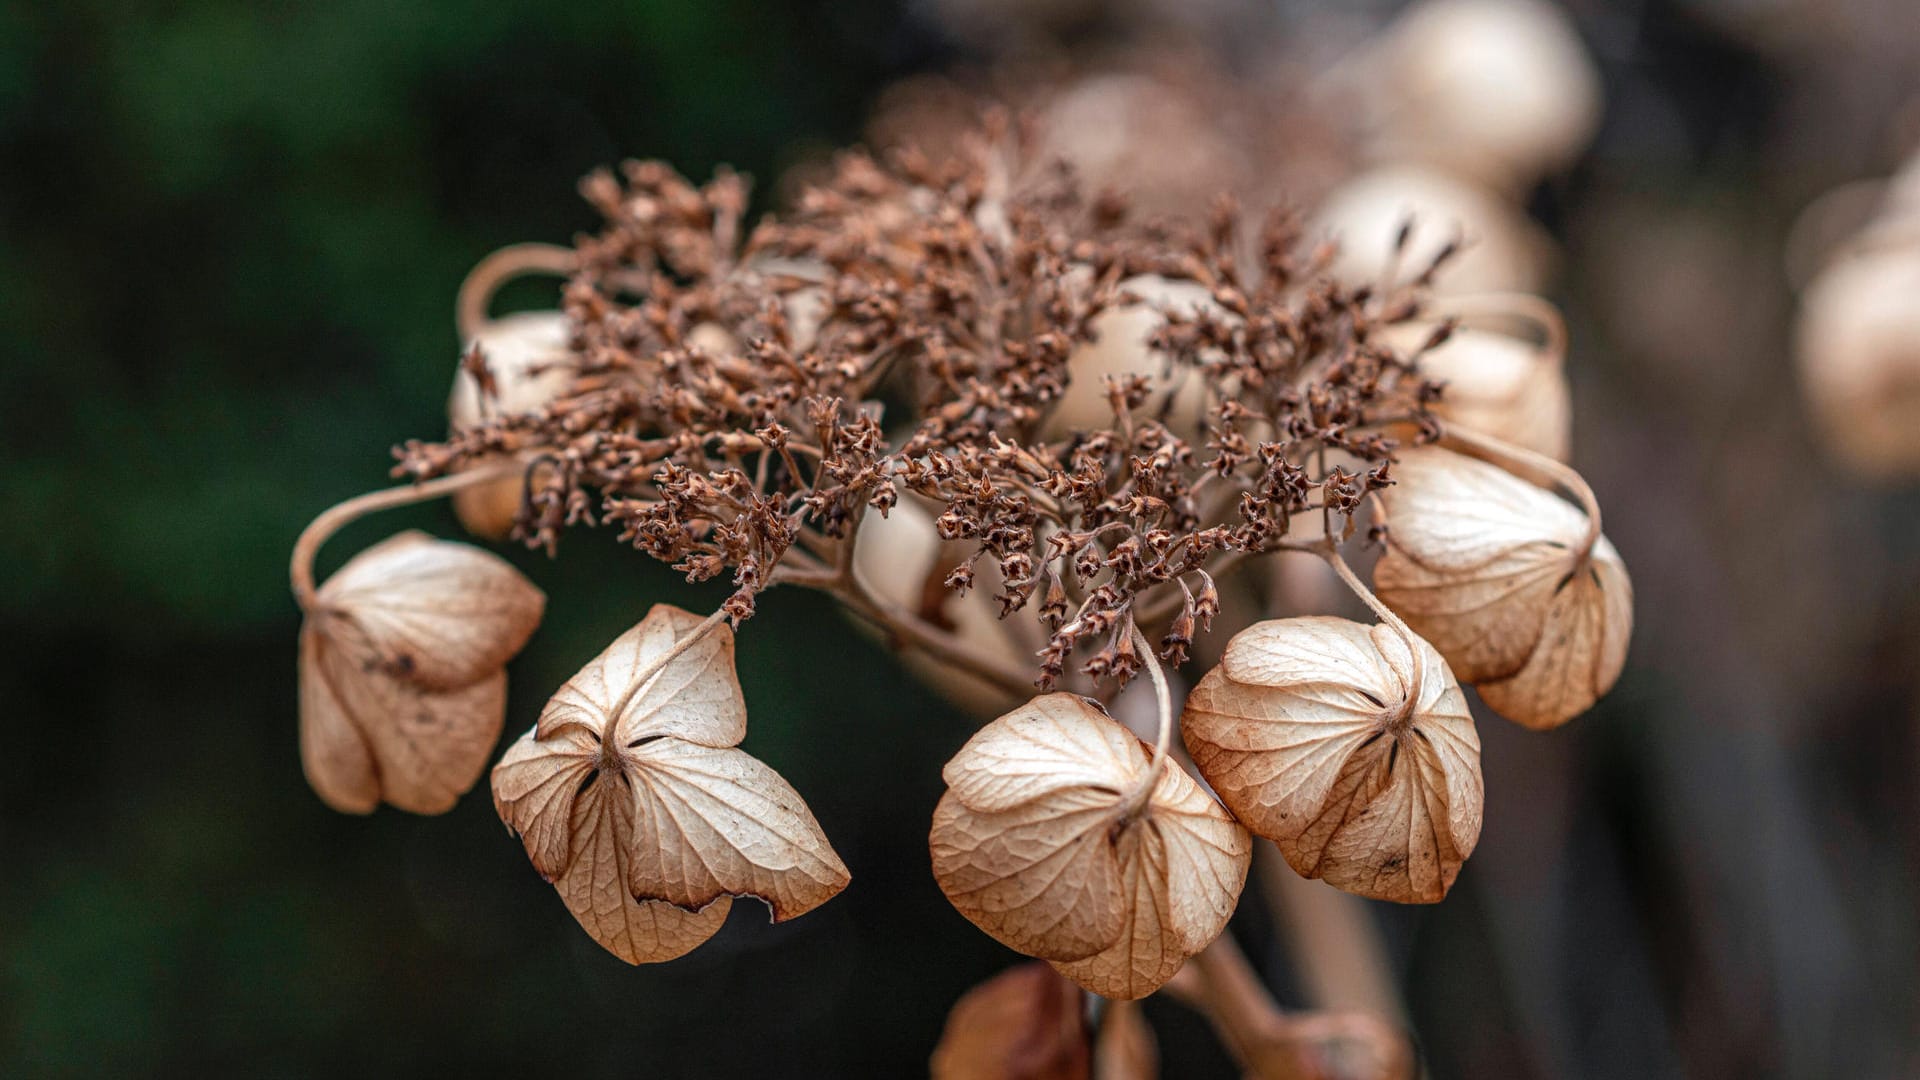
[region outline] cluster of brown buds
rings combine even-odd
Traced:
[[[568,249],[522,245],[483,263],[465,291],[450,435],[397,449],[402,487],[346,503],[318,519],[295,551],[295,590],[310,620],[303,641],[303,742],[314,787],[340,809],[442,811],[472,783],[501,726],[503,667],[539,619],[541,595],[498,559],[466,546],[403,536],[364,553],[316,590],[312,553],[344,520],[378,507],[456,491],[472,531],[554,550],[568,526],[602,524],[694,581],[725,577],[734,591],[706,618],[659,605],[563,687],[491,774],[498,812],[589,934],[630,963],[677,957],[714,934],[733,897],[758,897],[781,919],[809,911],[845,886],[849,874],[796,791],[738,745],[746,728],[732,635],[774,585],[820,588],[992,719],[951,761],[931,832],[932,871],[958,910],[988,933],[1099,995],[1128,1000],[1154,992],[1215,941],[1239,900],[1256,837],[1273,842],[1298,872],[1366,896],[1427,903],[1443,897],[1479,836],[1482,802],[1478,741],[1458,679],[1518,723],[1551,728],[1587,708],[1618,676],[1631,623],[1631,589],[1588,489],[1567,466],[1558,319],[1539,301],[1428,299],[1455,246],[1387,281],[1354,283],[1329,273],[1337,251],[1285,210],[1254,217],[1226,198],[1190,218],[1140,218],[1112,194],[1090,198],[1015,125],[992,123],[951,160],[849,153],[783,217],[747,225],[745,183],[729,172],[700,187],[653,162],[589,176],[582,188],[606,224]],[[1202,641],[1225,610],[1247,611],[1266,555],[1321,559],[1378,615],[1376,624],[1257,608],[1221,652]],[[488,297],[504,278],[532,270],[566,277],[560,310],[489,319]],[[1159,722],[1148,741],[1113,719],[1104,704],[1140,673],[1151,677]],[[1341,554],[1369,536],[1386,539],[1370,591]],[[1217,655],[1181,707],[1177,670]],[[1181,766],[1175,721],[1199,781]]]

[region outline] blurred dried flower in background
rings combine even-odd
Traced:
[[[1091,1055],[1082,991],[1044,962],[1035,961],[1015,965],[969,990],[953,1005],[929,1063],[932,1080],[1086,1080],[1090,1073]]]

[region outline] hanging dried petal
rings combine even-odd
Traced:
[[[622,635],[556,693],[533,728],[509,750],[492,772],[495,805],[505,824],[521,836],[533,866],[556,886],[582,926],[606,948],[632,963],[658,962],[682,955],[717,930],[732,896],[753,896],[766,901],[776,922],[802,914],[835,895],[848,881],[848,872],[800,797],[779,774],[735,746],[745,733],[745,708],[734,667],[732,633],[722,622],[689,644],[703,621],[680,609],[657,604],[640,623]]]
[[[319,588],[301,636],[301,745],[305,772],[322,801],[343,812],[369,813],[381,800],[415,813],[445,813],[477,780],[498,738],[504,715],[506,680],[504,665],[538,626],[545,596],[506,562],[486,552],[409,531],[360,553]]]
[[[1395,470],[1397,484],[1381,493],[1388,530],[1388,549],[1374,571],[1374,586],[1381,600],[1438,649],[1461,678],[1476,685],[1490,707],[1532,729],[1555,727],[1587,709],[1614,684],[1623,665],[1632,623],[1632,588],[1621,558],[1604,536],[1589,537],[1589,520],[1574,506],[1494,465],[1435,447],[1405,452]]]
[[[935,811],[930,841],[935,876],[955,907],[983,930],[1016,950],[1050,960],[1067,977],[1108,998],[1137,998],[1153,991],[1222,931],[1243,886],[1252,846],[1246,832],[1183,771],[1165,764],[1144,799],[1133,798],[1151,763],[1150,749],[1091,702],[1060,692],[1040,697],[988,724],[944,768],[949,790]]]
[[[1294,870],[1359,895],[1402,902],[1433,902],[1443,898],[1480,835],[1483,801],[1478,739],[1462,693],[1440,655],[1416,637],[1417,659],[1395,629],[1315,616],[1261,622],[1234,636],[1221,663],[1190,694],[1182,720],[1183,738],[1198,768],[1229,808],[1256,833],[1274,841]]]
[[[1089,1075],[1088,1033],[1080,990],[1043,962],[1021,963],[968,990],[953,1006],[929,1066],[933,1080],[1085,1080]]]

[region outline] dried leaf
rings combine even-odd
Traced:
[[[1462,692],[1439,654],[1417,638],[1417,661],[1397,631],[1324,615],[1262,622],[1233,637],[1219,666],[1204,677],[1189,696],[1182,719],[1183,739],[1202,774],[1236,816],[1257,834],[1274,841],[1295,871],[1363,896],[1403,902],[1433,902],[1443,898],[1480,835],[1483,798],[1478,739]]]
[[[929,840],[936,877],[955,908],[986,932],[1016,950],[1052,961],[1064,975],[1103,996],[1135,999],[1153,991],[1222,931],[1243,886],[1252,846],[1246,832],[1182,770],[1165,764],[1143,803],[1131,808],[1127,800],[1150,766],[1151,750],[1087,699],[1058,692],[1037,698],[982,728],[944,768],[949,789],[936,810]]]
[[[1019,964],[970,989],[952,1008],[929,1065],[933,1080],[1085,1080],[1089,1075],[1088,1035],[1080,990],[1043,962]]]
[[[1632,623],[1632,588],[1623,562],[1604,536],[1586,548],[1587,518],[1574,506],[1494,465],[1435,447],[1405,452],[1396,468],[1397,484],[1380,494],[1388,527],[1388,549],[1374,571],[1374,586],[1381,600],[1438,649],[1463,680],[1476,684],[1491,708],[1530,728],[1553,728],[1584,711],[1612,686],[1623,666]]]
[[[640,623],[621,636],[555,693],[534,728],[511,747],[492,773],[496,809],[510,829],[520,835],[534,867],[556,886],[581,925],[601,944],[630,963],[658,962],[680,956],[717,930],[732,896],[753,896],[767,902],[776,922],[797,916],[823,903],[847,884],[849,874],[800,796],[779,774],[735,746],[745,733],[745,706],[734,669],[732,632],[722,624],[669,660],[669,653],[703,621],[679,608],[657,604]]]
[[[381,800],[415,813],[445,813],[477,780],[498,738],[504,716],[506,681],[504,665],[538,626],[545,596],[506,562],[486,552],[409,531],[359,554],[320,587],[300,637],[301,753],[309,782],[328,805],[345,812],[369,813]]]

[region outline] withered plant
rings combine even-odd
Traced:
[[[1051,964],[1005,992],[1057,1002],[1061,977],[1117,1002],[1168,989],[1208,1014],[1252,1073],[1297,1076],[1345,1041],[1377,1075],[1405,1072],[1407,1049],[1378,1019],[1280,1015],[1223,931],[1241,895],[1255,843],[1269,840],[1295,871],[1361,895],[1409,903],[1441,900],[1478,840],[1482,809],[1478,738],[1457,676],[1478,684],[1491,707],[1532,728],[1563,724],[1615,681],[1631,623],[1630,586],[1587,487],[1564,464],[1485,434],[1512,418],[1479,401],[1470,428],[1449,423],[1447,387],[1421,370],[1456,328],[1426,297],[1452,250],[1363,283],[1330,276],[1334,248],[1284,208],[1255,217],[1224,197],[1189,218],[1140,218],[1113,192],[1085,192],[1015,125],[995,123],[952,158],[848,153],[782,217],[747,222],[748,185],[729,171],[697,186],[660,163],[632,162],[581,185],[606,224],[568,249],[524,244],[483,262],[464,290],[452,434],[398,448],[400,486],[328,510],[299,541],[292,574],[304,610],[302,744],[309,778],[330,806],[441,812],[474,783],[503,720],[503,668],[541,615],[541,595],[500,560],[468,546],[402,536],[368,551],[316,589],[311,557],[337,526],[371,509],[457,492],[469,527],[557,553],[569,527],[601,526],[695,581],[725,579],[732,593],[705,617],[660,604],[569,681],[492,770],[497,811],[585,930],[629,963],[672,960],[716,933],[733,898],[757,897],[781,920],[830,900],[850,875],[802,799],[772,768],[738,749],[748,714],[734,670],[734,636],[777,585],[823,590],[908,656],[931,682],[992,718],[948,764],[930,835],[931,869],[958,911],[1000,942]],[[1268,555],[1325,564],[1375,614],[1375,624],[1273,607]],[[566,277],[562,310],[491,321],[487,301],[500,281],[532,270]],[[1108,1053],[1151,1059],[1138,1013],[1115,1009]],[[1143,674],[1156,706],[1138,735],[1108,705]],[[1082,1024],[1046,1005],[1046,1038],[1086,1039]],[[1346,560],[1384,542],[1373,593]],[[1075,381],[1105,407],[1061,417]],[[982,1052],[965,1031],[935,1062]]]

